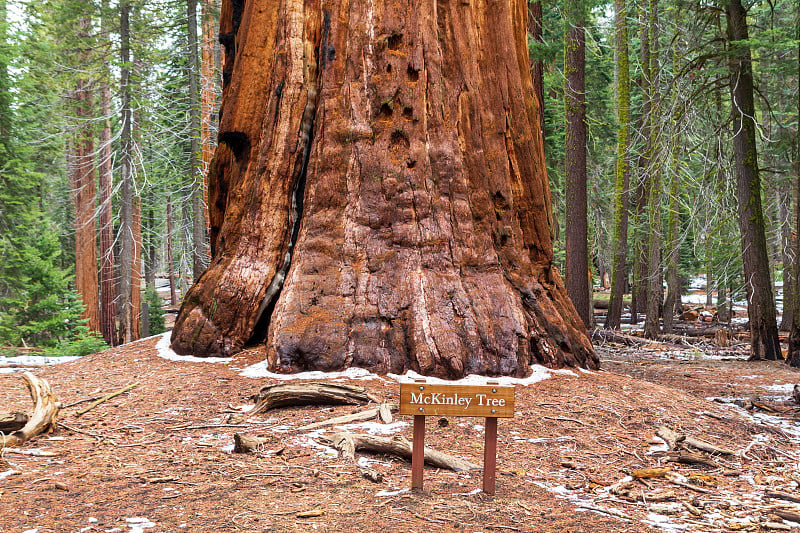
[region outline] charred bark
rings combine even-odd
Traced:
[[[551,209],[538,114],[533,102],[525,32],[526,3],[521,1],[478,8],[462,4],[415,2],[404,3],[283,0],[275,9],[262,0],[244,3],[226,0],[221,9],[220,38],[225,50],[220,135],[209,177],[212,263],[186,296],[173,333],[173,348],[182,353],[223,356],[237,352],[247,341],[264,339],[270,368],[283,372],[356,366],[389,373],[413,369],[426,374],[454,377],[470,373],[525,375],[531,364],[597,366],[598,360],[552,261]]]

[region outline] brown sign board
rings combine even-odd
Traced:
[[[411,415],[479,417],[510,418],[514,416],[514,398],[515,388],[511,386],[489,385],[464,385],[430,384],[422,382],[401,383],[400,390],[400,415]]]

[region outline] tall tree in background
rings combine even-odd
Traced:
[[[585,326],[590,328],[592,321],[592,307],[589,283],[587,199],[587,135],[585,81],[585,26],[586,22],[585,9],[581,0],[568,0],[566,12],[564,67],[565,82],[564,93],[566,124],[565,143],[566,217],[566,289]]]
[[[138,338],[139,309],[135,304],[139,286],[135,284],[138,267],[134,263],[137,256],[137,227],[135,209],[135,190],[133,160],[133,123],[131,79],[130,18],[131,7],[128,0],[122,0],[119,5],[120,23],[120,89],[121,101],[120,166],[121,178],[120,223],[120,301],[118,309],[122,341],[127,343]]]
[[[726,6],[730,52],[730,90],[734,137],[733,139],[739,219],[742,238],[742,251],[751,338],[752,358],[774,360],[781,356],[772,286],[771,282],[761,198],[761,184],[758,165],[752,66],[746,12],[740,0],[730,0]]]
[[[530,68],[533,87],[533,92],[538,101],[540,120],[540,127],[544,138],[544,85],[543,70],[544,66],[543,61],[539,58],[531,56],[530,61]],[[529,1],[528,6],[528,33],[533,41],[540,44],[543,43],[543,13],[541,1]]]
[[[630,180],[629,175],[630,111],[630,78],[628,44],[627,6],[625,0],[614,0],[617,85],[617,154],[615,168],[614,193],[613,238],[613,261],[610,298],[605,327],[609,329],[618,329],[621,324],[621,315],[623,299],[627,284],[626,258],[628,247],[628,204]]]
[[[99,267],[100,305],[100,329],[106,342],[112,346],[119,344],[116,322],[117,316],[117,286],[115,280],[114,226],[112,205],[113,189],[112,125],[111,92],[110,81],[104,79],[100,88],[102,118],[100,130],[98,154],[99,160],[97,164],[99,196],[97,215],[100,259]],[[104,0],[101,20],[103,36],[110,42],[109,33],[111,24],[109,7]],[[110,65],[108,61],[103,61],[103,70],[110,74]]]
[[[78,79],[74,94],[75,129],[71,144],[70,170],[75,210],[75,233],[76,287],[84,306],[84,315],[90,330],[101,331],[98,296],[99,292],[97,264],[97,239],[95,209],[96,197],[94,151],[94,125],[91,119],[93,112],[92,93],[93,89],[87,73],[83,72]],[[77,22],[78,51],[77,56],[79,69],[88,63],[89,55],[91,19],[83,15]]]
[[[205,231],[206,217],[204,203],[204,192],[202,171],[203,167],[201,137],[200,64],[197,19],[197,0],[187,0],[187,39],[188,61],[190,128],[190,157],[189,188],[191,192],[192,248],[192,271],[194,280],[198,279],[207,265]]]
[[[598,361],[552,261],[549,190],[528,65],[524,0],[474,7],[466,18],[461,5],[424,2],[357,4],[294,0],[281,3],[277,11],[265,0],[242,3],[225,0],[221,12],[221,39],[226,49],[225,69],[233,68],[225,81],[218,145],[209,177],[210,225],[218,231],[212,242],[213,262],[187,294],[172,335],[172,346],[181,353],[224,355],[236,352],[248,341],[265,339],[270,368],[286,372],[309,368],[330,369],[356,365],[384,372],[412,368],[426,374],[454,377],[470,373],[524,375],[532,363],[596,366]],[[496,51],[489,56],[475,53],[481,49]]]
[[[649,196],[647,203],[646,249],[647,261],[646,274],[642,284],[646,289],[644,335],[649,338],[657,338],[660,332],[659,318],[663,300],[662,237],[661,204],[661,175],[664,170],[660,160],[661,126],[659,116],[660,112],[659,83],[660,78],[659,47],[658,0],[649,0],[646,31],[648,35],[647,41],[649,45],[646,57],[650,62],[647,70],[648,78],[643,80],[643,87],[648,105],[648,112],[644,118],[647,122],[645,145],[646,156],[642,169],[645,173],[646,189]]]
[[[795,176],[794,182],[796,199],[794,216],[795,236],[794,244],[796,260],[794,264],[794,276],[795,284],[794,297],[791,303],[793,307],[792,321],[790,330],[787,361],[793,367],[800,367],[800,124],[798,124],[795,141],[796,148],[794,164]],[[797,115],[800,119],[800,6],[796,6],[795,33],[797,41],[797,62],[796,67],[798,76],[797,85],[798,92],[796,99]]]

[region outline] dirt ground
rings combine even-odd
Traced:
[[[225,363],[176,362],[158,356],[152,338],[66,363],[33,371],[48,380],[63,406],[58,431],[31,440],[20,450],[3,450],[0,466],[0,532],[215,532],[219,531],[542,532],[737,531],[800,530],[800,524],[781,519],[779,512],[800,512],[800,505],[784,498],[800,495],[800,435],[795,404],[787,401],[792,384],[800,382],[799,372],[781,363],[704,357],[702,350],[674,350],[661,346],[633,349],[613,344],[598,346],[604,364],[601,372],[553,373],[549,379],[516,388],[516,417],[499,421],[497,492],[493,497],[479,491],[482,475],[425,468],[425,491],[410,493],[411,464],[398,458],[357,454],[360,462],[384,475],[381,484],[363,478],[356,463],[333,455],[317,438],[340,428],[311,433],[297,429],[304,424],[365,409],[359,406],[288,407],[253,416],[240,424],[228,424],[228,417],[250,402],[249,397],[275,379],[242,377],[240,370],[263,359],[256,348]],[[430,420],[425,445],[482,464],[483,419],[451,418],[444,427]],[[653,438],[661,425],[732,451],[729,455],[706,454],[709,465],[674,463]],[[1,374],[0,409],[30,410],[30,400],[18,374]],[[397,402],[400,387],[394,379],[343,379],[381,398]],[[258,454],[231,454],[233,432],[269,438]],[[134,388],[78,417],[86,401],[136,383]],[[626,481],[632,471],[667,466],[666,476]],[[410,417],[399,417],[392,428],[411,440]],[[44,455],[25,455],[18,451],[41,451]],[[362,432],[376,423],[349,430]]]

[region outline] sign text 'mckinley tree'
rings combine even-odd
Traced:
[[[451,378],[471,373],[525,376],[532,365],[597,367],[598,360],[552,262],[550,194],[545,167],[539,110],[528,70],[525,1],[483,2],[335,0],[222,0],[220,39],[224,47],[224,87],[218,144],[208,177],[212,262],[185,298],[171,339],[177,352],[214,356],[234,354],[248,343],[264,343],[270,368],[283,372],[356,366],[380,372],[414,371]]]

